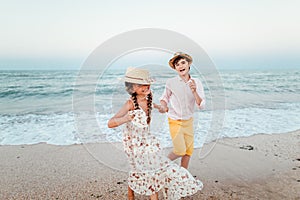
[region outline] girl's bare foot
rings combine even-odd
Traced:
[[[128,200],[134,200],[135,199],[134,196],[134,192],[128,185]]]
[[[150,200],[158,200],[158,193],[156,191],[156,193],[150,196]]]

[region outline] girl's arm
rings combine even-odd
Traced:
[[[108,122],[108,128],[114,128],[119,126],[127,122],[131,121],[134,117],[134,116],[128,114],[129,111],[132,110],[133,110],[133,105],[131,101],[129,99],[122,107]]]

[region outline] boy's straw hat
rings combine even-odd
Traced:
[[[150,74],[148,70],[139,68],[129,67],[128,66],[124,79],[125,83],[126,82],[132,83],[145,85],[149,85],[155,81],[150,77]]]
[[[176,52],[173,57],[173,59],[172,57],[169,61],[169,65],[174,69],[175,69],[174,62],[176,59],[177,58],[180,56],[184,58],[190,63],[192,63],[193,60],[191,56],[185,53],[181,52]]]

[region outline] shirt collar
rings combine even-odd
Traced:
[[[178,75],[177,74],[177,79],[182,82],[184,82],[184,80]],[[190,79],[192,78],[190,74],[189,73]]]

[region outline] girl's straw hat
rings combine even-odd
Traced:
[[[149,85],[155,81],[150,77],[150,74],[148,70],[139,68],[129,67],[128,66],[124,79],[125,83],[126,82],[132,83],[145,85]]]
[[[169,61],[169,65],[174,69],[175,69],[174,62],[179,56],[184,58],[190,63],[192,63],[193,60],[191,56],[185,53],[180,52],[176,52],[173,57],[173,59],[172,57]]]

